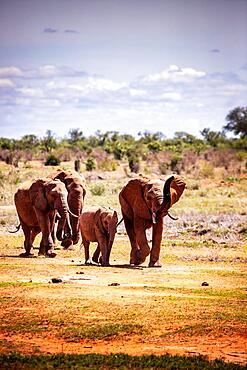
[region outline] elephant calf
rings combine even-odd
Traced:
[[[92,260],[96,263],[100,262],[102,266],[109,266],[109,261],[111,250],[115,236],[118,220],[117,212],[109,208],[101,207],[94,211],[83,212],[80,217],[80,228],[82,239],[82,244],[84,245],[85,257],[85,263],[90,263],[89,246],[91,242],[97,242],[98,245],[93,255]],[[101,257],[99,258],[100,253],[101,253]]]

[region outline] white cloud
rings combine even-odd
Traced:
[[[89,89],[101,91],[107,90],[105,91],[116,91],[127,86],[127,84],[114,82],[108,79],[100,78],[89,77],[88,81],[88,85]]]
[[[19,77],[23,76],[23,72],[20,68],[12,66],[8,67],[4,67],[0,68],[0,77],[4,78],[7,77],[9,78],[14,77]]]
[[[211,75],[197,69],[187,67],[182,69],[176,65],[171,65],[160,73],[152,74],[137,79],[130,83],[114,81],[106,78],[92,75],[65,67],[61,68],[50,65],[46,65],[34,70],[15,71],[15,67],[5,67],[5,75],[12,73],[13,77],[0,79],[1,94],[0,99],[1,106],[0,115],[0,122],[7,124],[7,114],[2,113],[6,109],[9,118],[10,111],[13,122],[17,121],[17,117],[23,109],[23,124],[34,125],[40,125],[40,130],[49,128],[67,132],[72,125],[80,127],[86,133],[92,133],[99,129],[105,131],[112,129],[122,132],[129,132],[133,133],[141,128],[156,131],[163,131],[167,136],[171,136],[174,131],[185,131],[196,134],[204,127],[210,127],[218,131],[222,128],[226,114],[235,106],[246,104],[247,87],[245,80],[241,80],[241,76],[230,73],[216,73]],[[41,120],[37,117],[42,117],[42,125]]]
[[[181,68],[176,65],[170,65],[167,69],[155,74],[150,74],[146,76],[142,77],[141,81],[145,84],[153,83],[166,82],[172,82],[176,83],[183,82],[191,82],[198,78],[200,78],[206,76],[206,72],[198,70],[191,68]]]
[[[23,87],[16,90],[22,94],[22,95],[33,98],[43,98],[44,96],[44,92],[39,88],[38,88]]]
[[[0,88],[14,88],[15,85],[14,84],[10,79],[0,79]]]
[[[139,89],[129,88],[129,92],[131,96],[136,97],[142,97],[147,95],[147,92],[145,90]]]
[[[165,100],[176,101],[180,101],[182,98],[181,94],[179,92],[175,92],[176,91],[172,92],[167,92],[162,94],[161,97],[161,98]]]
[[[47,65],[40,67],[38,70],[38,76],[42,78],[51,78],[59,75],[60,72],[58,68],[52,65]]]

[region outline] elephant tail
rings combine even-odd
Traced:
[[[21,226],[21,225],[20,223],[17,227],[16,225],[16,230],[13,231],[9,230],[7,231],[10,233],[15,233],[19,231]]]

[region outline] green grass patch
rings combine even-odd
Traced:
[[[2,370],[17,369],[21,369],[25,370],[34,369],[38,370],[43,369],[101,369],[155,369],[178,370],[186,370],[190,369],[195,370],[240,370],[246,368],[246,367],[237,364],[227,363],[221,360],[208,361],[204,356],[195,356],[191,357],[166,355],[158,356],[153,355],[139,356],[131,356],[123,354],[99,355],[101,354],[74,355],[70,355],[58,354],[60,355],[25,356],[18,354],[13,354],[9,355],[0,355],[0,366]]]

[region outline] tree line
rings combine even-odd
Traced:
[[[70,129],[67,135],[63,138],[57,138],[55,134],[50,130],[47,131],[44,137],[40,138],[33,134],[25,135],[19,139],[0,138],[0,160],[4,160],[6,163],[15,164],[22,159],[29,160],[34,158],[47,160],[53,158],[50,164],[57,164],[55,158],[59,162],[59,157],[67,153],[68,157],[80,158],[83,152],[88,157],[93,157],[93,150],[99,148],[116,160],[128,159],[130,167],[133,171],[136,164],[141,159],[145,159],[148,153],[156,153],[164,151],[170,151],[174,153],[181,154],[184,149],[192,149],[199,154],[204,150],[208,148],[228,148],[245,151],[247,148],[247,107],[236,107],[227,114],[226,118],[226,122],[221,131],[214,131],[208,128],[202,129],[201,134],[202,138],[199,138],[186,132],[180,131],[175,133],[173,138],[166,138],[162,132],[157,132],[153,133],[149,131],[139,132],[137,138],[128,134],[121,134],[116,131],[108,131],[104,133],[98,131],[93,135],[86,137],[80,129],[76,128]],[[226,137],[229,132],[235,136]]]

